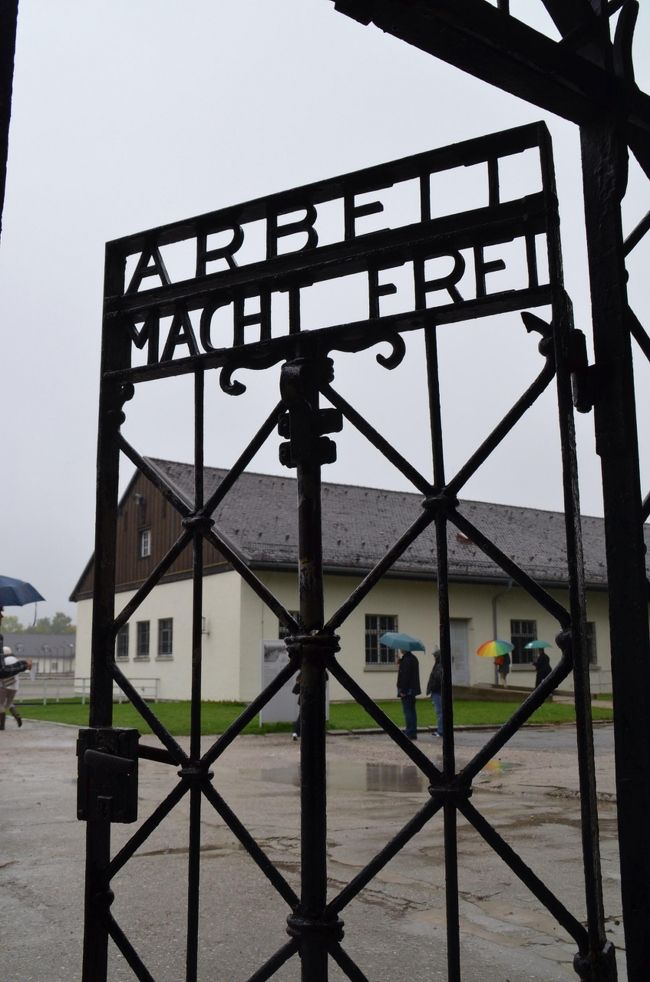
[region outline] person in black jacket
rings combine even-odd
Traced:
[[[433,653],[434,663],[429,678],[426,689],[426,693],[431,696],[431,700],[433,705],[436,719],[436,727],[435,734],[441,737],[443,734],[443,722],[442,699],[441,688],[442,690],[442,673],[441,654],[439,650],[435,649]]]
[[[549,658],[544,650],[540,650],[534,659],[536,670],[535,685],[536,687],[551,673],[551,667]]]
[[[417,740],[417,731],[416,698],[421,692],[419,670],[419,664],[416,656],[411,651],[400,651],[397,680],[397,690],[398,696],[401,700],[405,719],[405,735],[413,740]]]

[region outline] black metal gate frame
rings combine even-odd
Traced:
[[[534,197],[525,200],[525,213],[546,239],[550,283],[540,285],[534,249],[527,249],[529,285],[518,297],[499,293],[459,312],[453,304],[429,309],[421,293],[415,313],[382,319],[373,303],[370,321],[307,333],[294,326],[285,337],[236,346],[163,362],[159,358],[154,326],[162,312],[176,311],[179,300],[208,308],[224,277],[214,278],[208,290],[170,283],[141,292],[125,290],[125,260],[129,252],[140,252],[136,281],[161,270],[160,244],[193,236],[206,227],[205,217],[109,244],[107,252],[100,414],[90,726],[79,739],[79,817],[88,822],[83,980],[97,982],[107,978],[108,938],[112,938],[139,980],[153,978],[111,911],[113,878],[184,795],[190,795],[186,980],[197,979],[200,869],[199,830],[203,797],[212,805],[289,907],[288,940],[250,979],[268,979],[292,956],[299,953],[303,982],[327,980],[330,955],[350,980],[366,978],[343,947],[342,910],[426,823],[441,811],[444,825],[449,980],[460,980],[456,822],[459,811],[577,943],[575,968],[581,980],[615,979],[614,951],[605,936],[601,890],[580,533],[571,386],[583,390],[586,367],[584,337],[573,328],[570,303],[563,286],[556,197],[549,137],[543,126],[530,126],[425,155],[427,167],[434,161],[484,160],[490,175],[490,205],[472,219],[480,241],[495,241],[494,222],[504,236],[522,235],[526,225],[514,204],[502,221],[498,157],[538,145],[543,183],[539,208]],[[447,525],[461,530],[558,622],[561,660],[552,672],[462,770],[455,770],[447,554]],[[575,679],[587,923],[585,928],[470,802],[472,779],[572,671]],[[392,723],[337,661],[337,629],[421,532],[435,526],[444,705],[443,764],[440,770]],[[564,479],[570,609],[566,610],[463,515],[457,493],[556,377]],[[330,672],[429,778],[429,799],[358,875],[333,898],[327,901],[325,673]],[[445,321],[537,304],[551,306],[551,324],[529,312],[521,313],[526,330],[540,332],[541,371],[485,441],[450,480],[445,476],[437,348],[437,329]],[[335,445],[323,433],[340,430],[344,416],[422,493],[422,512],[333,616],[324,621],[320,482],[322,465],[335,459]],[[287,627],[290,663],[204,755],[200,750],[203,539],[212,543]],[[299,896],[265,854],[213,784],[210,768],[263,705],[301,668],[301,887]],[[191,730],[189,754],[180,747],[114,662],[115,637],[187,544],[193,545],[193,601]],[[281,461],[297,470],[300,616],[296,620],[262,584],[210,517],[276,426],[288,440],[280,446]],[[377,360],[391,369],[406,352],[401,331],[424,330],[434,470],[432,480],[425,478],[333,388],[332,349],[359,350],[389,339],[394,355]],[[139,382],[190,371],[195,379],[194,503],[189,505],[121,434],[125,405]],[[114,617],[115,553],[119,460],[124,454],[161,492],[182,517],[183,533],[121,613]],[[220,486],[206,497],[203,481],[204,390],[206,370],[220,369],[222,388],[236,396],[244,387],[231,379],[235,368],[263,368],[282,360],[280,399]],[[111,856],[110,823],[137,820],[137,759],[145,758],[178,768],[179,782],[116,855]],[[161,749],[138,746],[138,731],[112,728],[112,688],[116,681],[161,741]],[[412,242],[402,235],[397,246],[381,232],[365,238],[370,270],[373,244],[381,244],[379,269],[410,254]],[[377,185],[377,173],[363,172],[311,187],[324,199],[348,184],[358,192]],[[224,275],[230,295],[251,293],[260,271],[231,270]],[[306,248],[293,255],[309,282],[318,276],[318,250],[308,236]],[[349,267],[350,243],[336,261],[327,253],[328,275]],[[435,253],[437,227],[454,244],[444,218],[437,225],[428,218],[432,238],[423,244]],[[148,343],[149,365],[131,366],[131,349]],[[289,213],[306,188],[272,199]],[[410,176],[415,158],[375,169],[395,168]],[[461,216],[456,216],[457,244],[469,242]],[[273,257],[288,283],[297,271],[284,269],[287,258]],[[255,202],[237,208],[239,219],[260,209]],[[149,328],[145,336],[134,329],[134,319]],[[320,409],[321,395],[334,408]]]
[[[646,177],[650,177],[650,98],[635,83],[633,45],[639,6],[638,0],[538,0],[560,35],[558,42],[525,24],[510,12],[510,0],[335,0],[335,8],[367,25],[371,24],[481,79],[580,126],[586,234],[590,275],[595,363],[583,376],[583,390],[577,406],[584,411],[594,408],[597,451],[601,459],[605,519],[615,724],[616,770],[621,880],[628,980],[642,982],[650,978],[650,851],[646,845],[650,818],[650,649],[648,626],[648,591],[642,523],[650,517],[650,493],[642,500],[640,479],[631,337],[650,359],[650,338],[628,302],[625,259],[650,229],[650,212],[624,238],[620,207],[627,187],[629,150],[634,154]],[[610,20],[619,15],[612,38]]]

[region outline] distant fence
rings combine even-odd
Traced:
[[[19,675],[19,691],[16,699],[16,703],[30,703],[41,702],[45,704],[75,697],[74,678],[68,674],[59,676],[47,675],[32,677],[30,672]]]
[[[160,678],[129,678],[129,682],[144,699],[157,702],[159,697],[159,692]],[[90,689],[90,677],[78,677],[74,679],[74,694],[81,696],[82,705],[86,702],[89,697]],[[113,701],[120,703],[124,702],[128,700],[123,691],[114,683],[113,690]]]
[[[19,676],[19,690],[16,702],[25,704],[40,702],[45,705],[50,702],[58,702],[75,698],[80,696],[83,705],[89,698],[90,688],[90,677],[54,676],[37,676],[33,679],[29,673]],[[129,681],[143,698],[155,702],[159,700],[159,678],[134,678]],[[126,697],[116,684],[113,690],[113,700],[119,703],[127,701]]]

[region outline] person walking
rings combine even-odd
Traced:
[[[405,722],[404,734],[412,740],[417,740],[417,727],[416,698],[421,692],[418,659],[412,651],[399,651],[399,659],[397,681],[397,693],[402,703]]]
[[[31,668],[31,660],[22,661],[14,657],[11,648],[3,645],[2,650],[2,662],[1,666],[2,672],[12,672],[13,674],[0,677],[0,731],[5,729],[7,711],[13,716],[20,728],[22,725],[22,718],[13,704],[18,692],[19,683],[18,674],[27,669]]]
[[[426,694],[430,695],[434,711],[436,723],[436,728],[434,732],[436,736],[442,737],[443,733],[442,684],[442,671],[441,654],[438,648],[433,651],[434,663],[427,683]]]
[[[502,681],[503,687],[507,687],[507,679],[511,665],[510,653],[506,652],[496,659],[497,671],[498,675],[497,680],[497,686],[499,683],[499,677]]]

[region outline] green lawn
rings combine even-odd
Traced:
[[[456,725],[493,725],[505,722],[516,708],[515,703],[456,700],[454,704],[454,721]],[[50,703],[46,705],[25,705],[20,709],[25,718],[51,721],[80,726],[88,726],[88,705],[78,703]],[[202,734],[215,734],[223,732],[245,707],[242,703],[204,702],[202,706]],[[181,736],[189,734],[190,702],[161,702],[149,706],[171,734]],[[376,723],[357,705],[350,702],[330,705],[330,728],[347,730],[374,727]],[[575,714],[572,705],[551,703],[541,707],[533,716],[531,723],[558,723],[575,721]],[[142,733],[152,732],[130,703],[114,705],[114,726],[135,727]],[[421,699],[418,703],[418,723],[420,727],[433,726],[433,710],[429,700]],[[403,725],[401,705],[397,700],[381,701],[379,706],[398,725]],[[268,724],[260,728],[256,720],[246,727],[245,733],[282,732],[290,731],[290,724]],[[594,719],[609,720],[613,718],[612,710],[595,708],[593,712]]]

